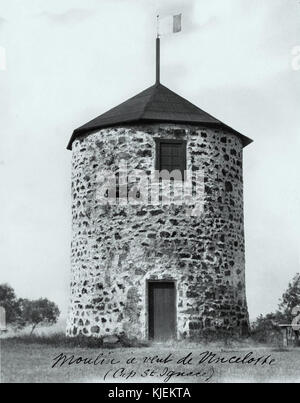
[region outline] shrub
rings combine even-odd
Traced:
[[[275,321],[276,317],[276,314],[269,314],[265,316],[261,315],[257,319],[252,325],[252,331],[251,336],[254,341],[258,343],[269,344],[274,345],[278,345],[282,344],[282,338],[281,329]]]
[[[74,337],[69,337],[62,333],[55,333],[51,335],[34,335],[36,334],[22,335],[18,336],[9,338],[11,342],[21,343],[30,345],[31,344],[35,344],[46,345],[54,347],[75,348],[107,348],[132,347],[140,348],[149,346],[149,342],[140,341],[137,339],[132,340],[127,338],[125,335],[121,335],[117,343],[110,344],[103,342],[103,338],[99,337],[90,337],[81,335]]]

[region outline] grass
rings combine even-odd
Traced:
[[[146,347],[150,344],[144,341],[140,341],[136,339],[129,339],[124,336],[120,336],[118,343],[113,343],[105,342],[104,344],[103,338],[91,337],[80,336],[72,337],[67,337],[64,333],[58,332],[59,333],[47,334],[22,334],[24,335],[10,337],[8,340],[13,343],[21,343],[27,345],[35,344],[51,346],[57,347],[72,348],[104,348],[102,349],[112,348],[110,349],[121,347]]]
[[[213,375],[209,382],[300,382],[300,349],[267,348],[260,346],[252,346],[245,342],[241,344],[234,343],[225,345],[221,343],[207,344],[202,344],[182,342],[166,344],[146,344],[135,342],[137,345],[125,346],[127,341],[111,346],[103,346],[102,340],[94,339],[69,339],[60,334],[50,336],[18,337],[1,340],[1,382],[13,383],[18,382],[28,383],[43,382],[104,382],[104,376],[109,370],[110,372],[106,380],[110,382],[157,382],[161,383],[165,381],[168,371],[185,372],[182,376],[171,376],[170,382],[205,382],[207,378],[213,371]],[[254,357],[271,356],[275,361],[273,365],[231,364],[227,363],[199,364],[200,354],[206,351],[210,351],[225,359],[235,356],[243,357],[252,350]],[[101,365],[87,364],[82,363],[52,368],[53,359],[62,353],[71,356],[95,359],[99,355],[105,360]],[[184,365],[178,360],[190,354],[192,360],[190,364]],[[113,379],[112,373],[123,366],[125,371],[119,371],[118,375],[123,375]],[[157,359],[166,359],[171,354],[169,362],[157,362]],[[113,358],[121,362],[115,365],[108,361]],[[192,375],[191,371],[203,373],[196,377]],[[153,376],[142,377],[146,372],[148,376],[153,371]],[[148,361],[144,362],[146,356]],[[133,376],[126,379],[129,375]]]

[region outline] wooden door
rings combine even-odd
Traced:
[[[157,341],[164,341],[175,338],[176,328],[176,307],[175,284],[172,282],[148,282],[148,295],[149,299],[148,303],[149,311],[149,337]]]

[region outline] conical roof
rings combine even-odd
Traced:
[[[172,91],[160,83],[155,84],[140,93],[78,128],[74,131],[68,144],[67,148],[71,150],[73,141],[79,136],[103,128],[126,124],[163,122],[202,125],[219,128],[227,129],[240,138],[244,146],[250,144],[252,140],[238,132],[228,126]]]

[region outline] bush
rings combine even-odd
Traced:
[[[205,329],[200,332],[197,336],[191,338],[191,341],[194,342],[206,344],[215,343],[220,343],[224,345],[226,347],[230,347],[234,343],[238,343],[239,341],[240,343],[243,338],[236,332],[231,330],[219,329]]]
[[[18,336],[9,338],[10,341],[19,342],[25,344],[38,344],[51,346],[55,347],[78,348],[82,347],[97,348],[102,347],[103,342],[101,338],[85,337],[86,336],[68,337],[61,333],[55,333],[51,335],[37,335],[33,334],[23,335]]]
[[[280,327],[275,323],[276,314],[269,314],[264,317],[263,315],[259,316],[256,321],[252,325],[252,330],[251,337],[255,342],[260,343],[274,345],[282,345],[282,335]]]
[[[50,346],[54,347],[75,348],[95,348],[93,349],[102,348],[113,348],[126,347],[130,348],[135,347],[137,348],[149,346],[149,343],[137,340],[137,339],[132,340],[127,338],[125,335],[121,335],[118,342],[113,344],[105,343],[103,342],[103,338],[83,336],[69,337],[62,333],[55,333],[51,335],[34,335],[36,334],[22,335],[18,336],[9,338],[10,341],[18,343],[29,344],[37,344]]]

